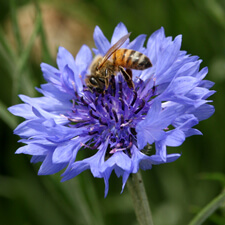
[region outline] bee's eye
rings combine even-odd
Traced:
[[[91,77],[89,81],[90,81],[91,84],[97,86],[95,85],[99,85],[98,84],[97,80],[93,77]]]

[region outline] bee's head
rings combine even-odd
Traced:
[[[87,75],[85,81],[87,86],[91,91],[95,91],[99,93],[102,93],[104,91],[105,87],[105,80],[100,77],[91,75]]]

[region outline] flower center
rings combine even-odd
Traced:
[[[119,75],[111,78],[109,87],[103,95],[96,92],[92,92],[84,89],[82,97],[76,95],[71,113],[67,117],[70,122],[69,126],[76,128],[81,127],[85,127],[84,135],[90,135],[90,141],[83,146],[94,148],[98,148],[102,142],[109,141],[109,153],[111,154],[117,151],[124,151],[130,149],[134,143],[136,145],[136,136],[135,127],[137,123],[144,119],[151,105],[151,100],[155,93],[155,88],[153,82],[143,82],[140,78],[133,89],[129,88],[126,81]],[[152,88],[148,87],[152,84]]]

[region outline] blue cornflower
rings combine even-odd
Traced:
[[[9,111],[15,115],[25,117],[24,121],[13,132],[23,138],[19,141],[27,145],[19,148],[16,152],[32,155],[31,163],[42,162],[38,175],[52,174],[64,169],[62,181],[73,178],[85,170],[90,169],[94,177],[104,178],[105,184],[105,197],[108,192],[108,181],[113,169],[118,177],[122,176],[123,188],[130,174],[135,173],[140,169],[151,169],[152,165],[172,162],[181,156],[177,153],[167,154],[167,146],[180,146],[188,136],[202,134],[198,130],[193,128],[199,121],[209,118],[214,112],[214,107],[208,104],[207,98],[215,92],[210,89],[214,83],[204,79],[208,71],[206,67],[199,70],[201,60],[196,56],[187,55],[185,51],[181,51],[181,35],[177,36],[173,41],[171,37],[166,37],[163,27],[152,34],[147,42],[147,47],[142,47],[147,35],[140,35],[130,43],[128,39],[122,47],[141,52],[148,56],[154,66],[143,71],[133,70],[134,89],[129,88],[126,82],[120,73],[116,76],[106,92],[102,94],[89,90],[86,86],[84,80],[89,71],[89,67],[93,59],[91,51],[86,45],[82,46],[75,59],[65,48],[59,47],[57,59],[58,69],[44,63],[40,64],[46,83],[37,89],[44,97],[31,98],[23,95],[19,96],[24,103],[10,107]],[[112,45],[128,32],[124,24],[119,23],[115,29],[110,43],[106,38],[98,26],[94,30],[94,40],[97,48],[93,49],[94,55],[104,55]],[[77,154],[80,150],[87,151],[88,147],[93,155],[77,161]]]

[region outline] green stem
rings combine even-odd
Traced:
[[[135,174],[131,174],[127,182],[127,186],[131,194],[137,219],[140,225],[153,225],[153,222],[151,212],[144,185],[141,174],[140,172],[139,172]]]
[[[220,195],[215,198],[199,212],[189,224],[190,225],[201,225],[211,214],[225,202],[225,191],[223,191]]]

